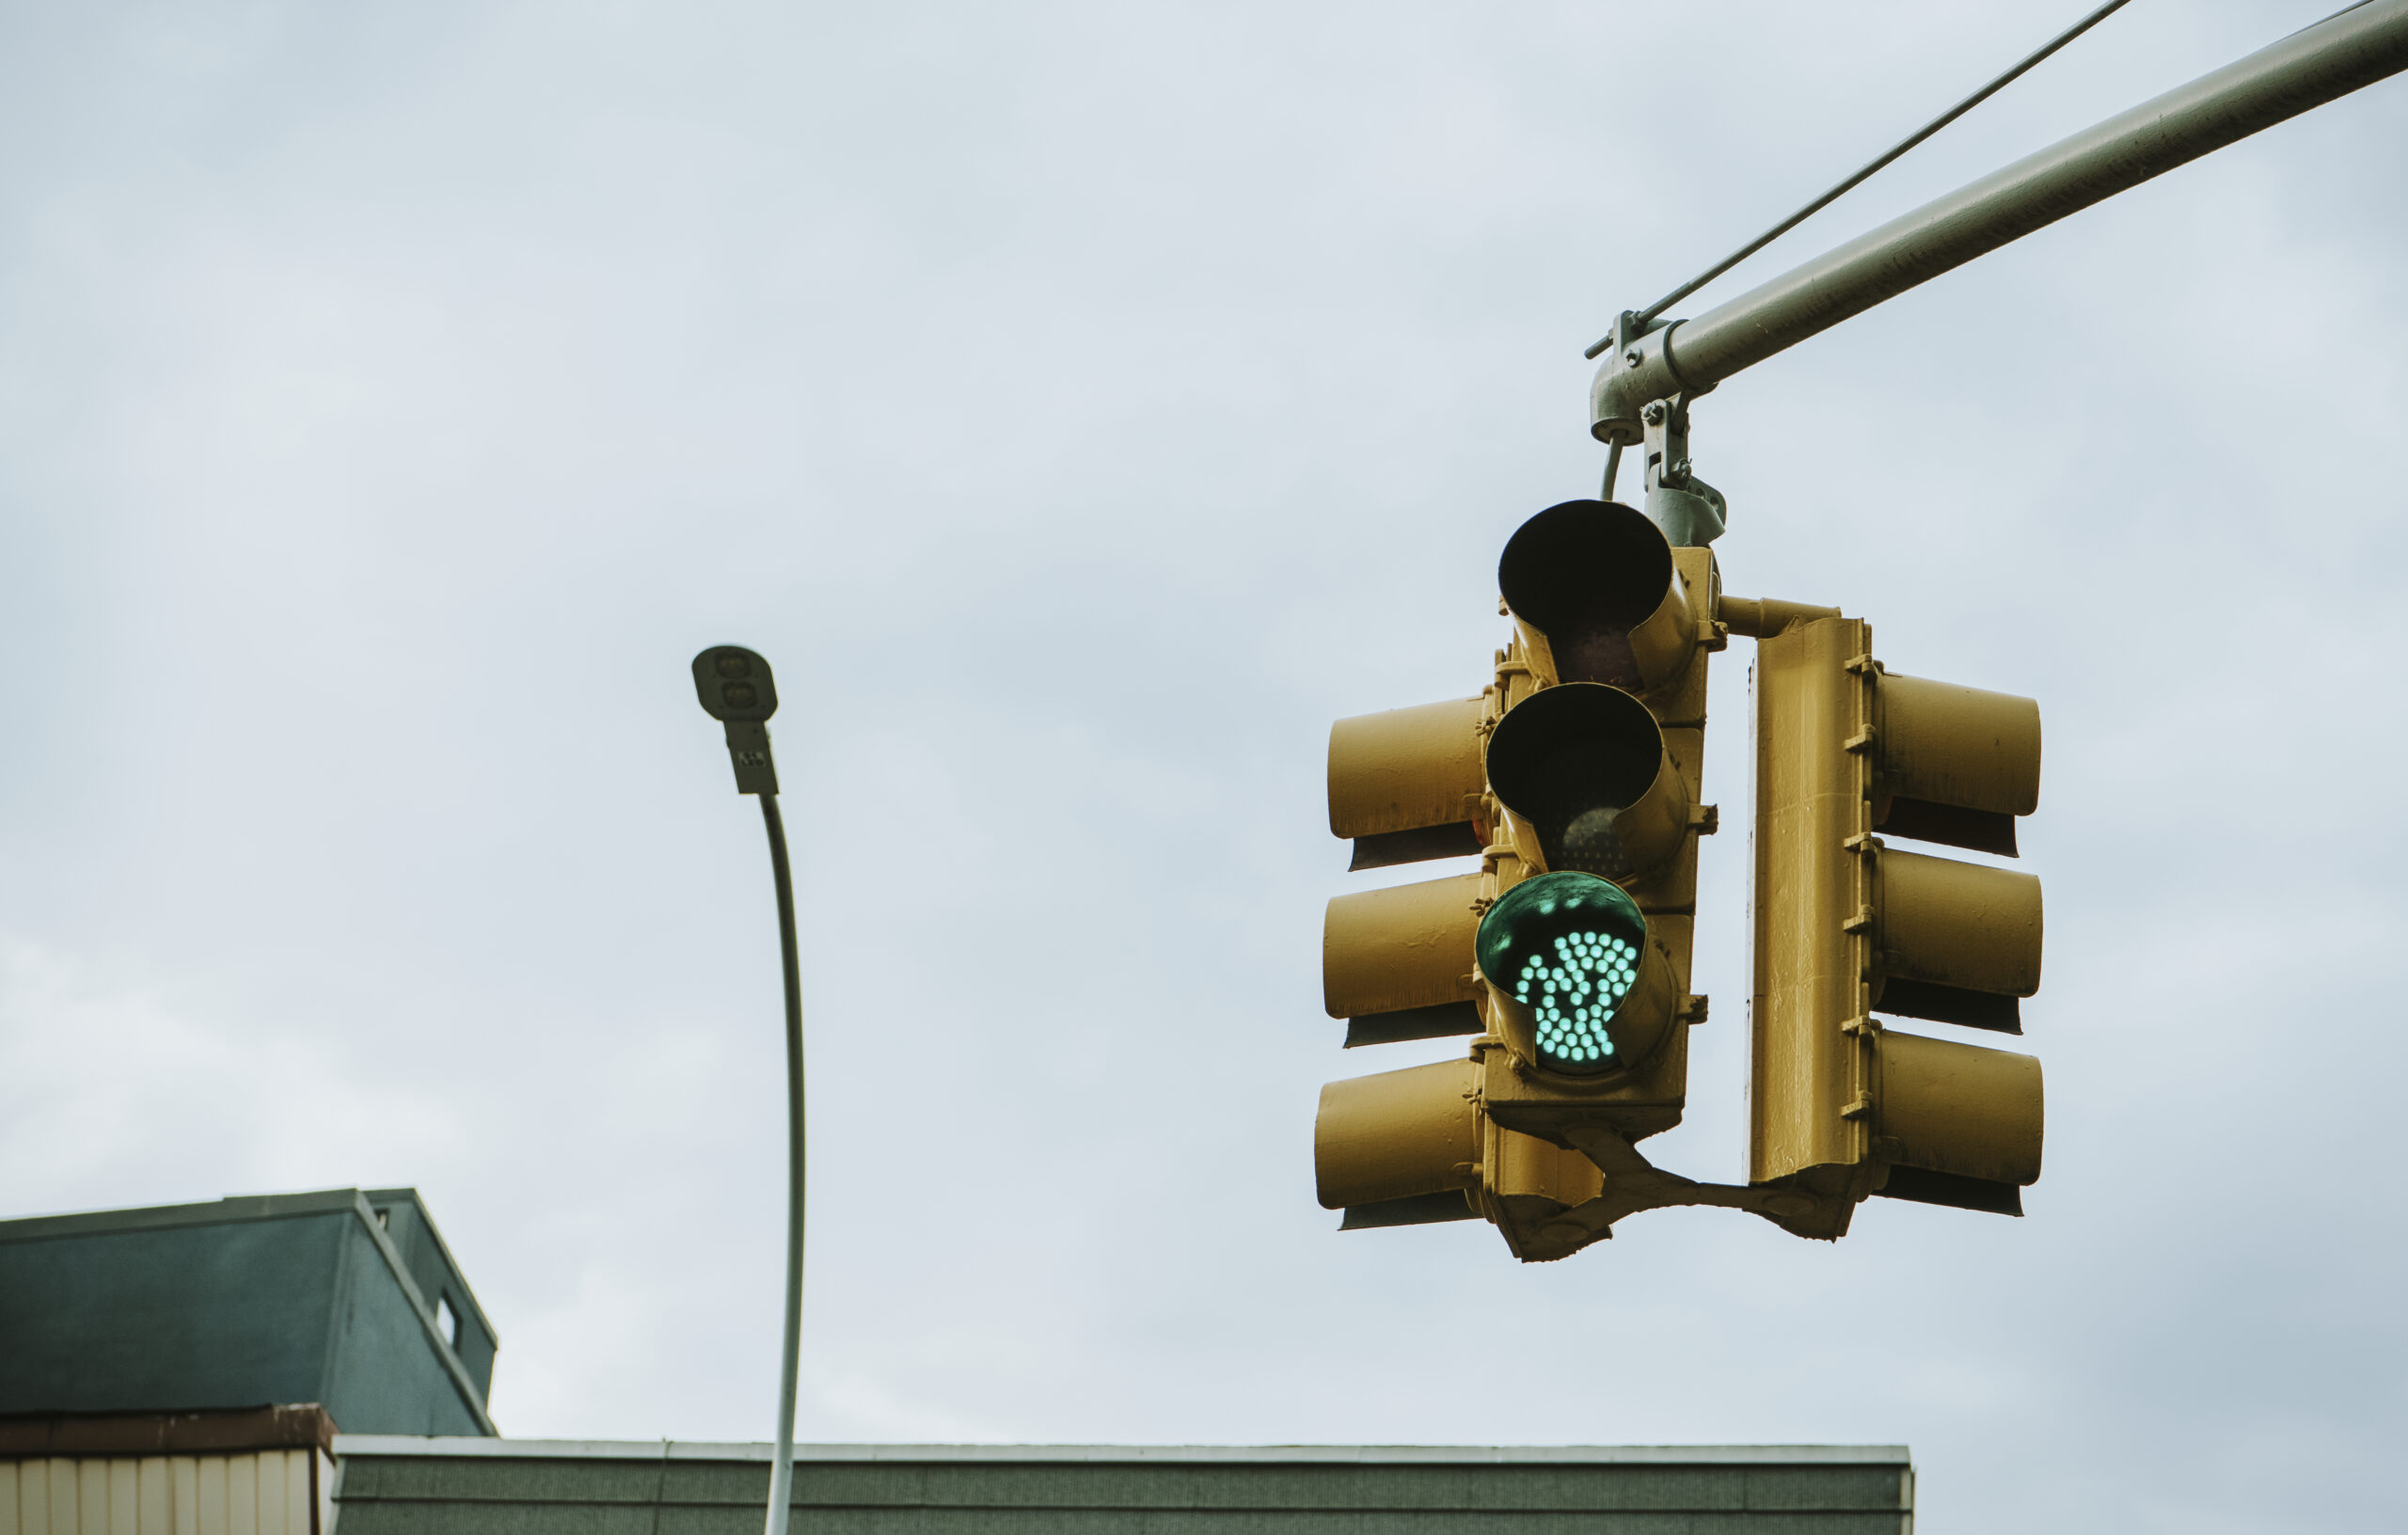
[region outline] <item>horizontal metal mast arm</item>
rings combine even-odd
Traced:
[[[1641,410],[1648,401],[1701,391],[1850,317],[2036,229],[2193,160],[2408,68],[2408,0],[2371,0],[2073,135],[1925,205],[1697,317],[1654,331],[1604,360],[1592,389],[1592,431],[1602,441],[1640,441]]]
[[[1734,634],[1748,638],[1761,639],[1774,637],[1794,625],[1842,616],[1840,609],[1777,599],[1749,599],[1718,594],[1715,614]]]

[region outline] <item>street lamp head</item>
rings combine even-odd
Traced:
[[[722,645],[706,648],[693,658],[692,671],[700,704],[713,718],[729,723],[755,723],[768,720],[777,710],[777,697],[770,665],[760,655],[741,646]]]

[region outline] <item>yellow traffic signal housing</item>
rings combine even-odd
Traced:
[[[1345,1211],[1343,1229],[1472,1218],[1478,1208],[1465,1196],[1478,1191],[1482,1158],[1476,1067],[1469,1059],[1435,1063],[1325,1084],[1316,1120],[1315,1167],[1319,1199],[1324,1208]]]
[[[1484,876],[1467,875],[1342,895],[1330,901],[1324,922],[1324,1003],[1330,1016],[1349,1020],[1348,1047],[1480,1033],[1483,1025],[1476,1005],[1480,994],[1471,963]]]
[[[1507,1230],[1536,1229],[1601,1196],[1604,1179],[1595,1163],[1538,1138],[1497,1126],[1480,1108],[1480,1066],[1474,1059],[1441,1062],[1326,1084],[1316,1121],[1316,1169],[1319,1198],[1324,1208],[1343,1211],[1342,1230],[1489,1217]],[[1579,1237],[1565,1252],[1595,1235],[1579,1226],[1536,1240]]]
[[[2040,1174],[2042,1100],[2039,1063],[2025,1055],[1892,1030],[1879,1014],[2020,1033],[2020,1001],[2038,989],[2042,927],[2040,883],[2028,874],[1894,848],[1885,839],[1906,837],[2012,856],[2015,818],[2036,808],[2040,743],[2037,707],[2029,700],[1886,673],[1872,656],[1870,627],[1859,620],[1752,613],[1733,627],[1760,633],[1756,668],[1757,813],[1753,876],[1754,990],[1751,1011],[1751,1183],[1790,1195],[1764,1211],[1800,1236],[1841,1236],[1857,1203],[1873,1194],[2020,1215],[2020,1191]]]
[[[1482,922],[1478,943],[1489,1005],[1481,1101],[1496,1124],[1572,1150],[1608,1133],[1630,1143],[1676,1125],[1686,1101],[1687,1024],[1703,1020],[1705,1003],[1688,992],[1698,834],[1714,829],[1713,812],[1699,803],[1708,657],[1722,642],[1712,615],[1717,585],[1712,552],[1703,547],[1673,550],[1645,515],[1622,505],[1584,500],[1552,507],[1526,522],[1505,547],[1498,581],[1517,636],[1507,660],[1528,667],[1527,686],[1499,688],[1508,705],[1489,736],[1488,783],[1519,861]],[[1528,966],[1577,985],[1584,954],[1624,942],[1633,973],[1604,1025],[1615,1047],[1605,1061],[1570,1063],[1545,1048],[1519,993]],[[1606,883],[1592,902],[1616,910],[1569,926],[1516,904],[1545,887],[1576,916],[1580,877]],[[1516,1252],[1525,1248],[1511,1222],[1499,1221]],[[1536,943],[1512,930],[1536,923]],[[1517,892],[1520,878],[1545,873]]]
[[[1484,852],[1489,835],[1481,749],[1495,714],[1495,688],[1476,697],[1341,720],[1332,729],[1328,754],[1329,817],[1332,833],[1354,842],[1349,872]],[[1337,897],[1329,905],[1324,934],[1324,1003],[1331,1016],[1349,1020],[1349,1047],[1481,1032],[1469,957],[1481,877],[1462,877]]]
[[[1350,872],[1444,857],[1479,854],[1484,847],[1482,746],[1491,713],[1490,697],[1483,696],[1342,720],[1333,727],[1329,752],[1328,794],[1332,833],[1355,842]]]
[[[1348,1048],[1483,1032],[1472,952],[1481,910],[1496,880],[1482,752],[1498,707],[1494,685],[1477,697],[1341,720],[1331,730],[1327,771],[1330,831],[1354,842],[1352,872],[1462,855],[1483,855],[1482,871],[1338,896],[1327,905],[1323,936],[1323,1004],[1330,1016],[1348,1021]],[[1476,1064],[1467,1058],[1331,1084],[1324,1087],[1316,1122],[1315,1160],[1319,1198],[1348,1229],[1476,1218],[1488,1127],[1480,1112]]]
[[[1684,850],[1691,821],[1692,790],[1656,718],[1638,698],[1614,687],[1574,681],[1533,693],[1509,712],[1491,734],[1487,763],[1490,782],[1523,847],[1536,847],[1538,862],[1552,871],[1576,870],[1616,880],[1631,880],[1661,869]]]
[[[2040,1170],[2040,1068],[2028,1056],[1889,1027],[1898,1017],[2012,1034],[2039,980],[2042,911],[2038,881],[2016,871],[1891,846],[1902,839],[2014,857],[2017,819],[2036,809],[2040,726],[2031,701],[1886,673],[1871,657],[1869,627],[1826,608],[1724,596],[1708,549],[1672,548],[1640,513],[1605,502],[1566,502],[1532,517],[1506,546],[1498,581],[1515,631],[1479,696],[1339,721],[1330,737],[1330,823],[1361,869],[1478,853],[1478,871],[1334,898],[1324,925],[1324,1003],[1354,1046],[1465,1034],[1469,1057],[1329,1084],[1315,1128],[1318,1196],[1350,1228],[1484,1217],[1526,1261],[1560,1258],[1607,1236],[1624,1214],[1686,1203],[1746,1209],[1805,1237],[1838,1237],[1870,1194],[2012,1213]],[[1687,1098],[1687,1028],[1706,1016],[1689,986],[1698,841],[1717,818],[1699,799],[1708,660],[1732,633],[1757,638],[1750,1184],[1704,1185],[1650,1166],[1637,1143],[1679,1122]]]
[[[1320,1198],[1352,1227],[1486,1216],[1523,1258],[1556,1258],[1611,1232],[1606,1210],[1600,1161],[1678,1122],[1686,1096],[1687,1025],[1703,1018],[1703,1001],[1687,993],[1698,834],[1715,820],[1698,802],[1708,652],[1720,647],[1711,551],[1670,548],[1659,530],[1630,507],[1586,500],[1552,507],[1528,521],[1505,548],[1498,582],[1516,632],[1479,697],[1341,720],[1332,731],[1329,764],[1330,830],[1354,842],[1354,870],[1478,852],[1480,872],[1337,897],[1324,923],[1324,1006],[1348,1023],[1349,1046],[1474,1034],[1470,1058],[1330,1084],[1323,1092],[1315,1138]]]

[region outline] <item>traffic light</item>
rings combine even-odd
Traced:
[[[1489,983],[1500,1030],[1520,1056],[1544,1068],[1580,1078],[1599,1076],[1653,1055],[1673,1009],[1669,970],[1636,903],[1619,887],[1594,875],[1560,871],[1534,877],[1515,885],[1488,912],[1480,926],[1478,954],[1482,974],[1502,978]]]
[[[1328,757],[1328,797],[1332,832],[1354,840],[1349,872],[1484,852],[1489,823],[1481,752],[1493,713],[1494,688],[1477,697],[1339,720],[1332,729]],[[1470,952],[1481,876],[1470,874],[1338,897],[1328,907],[1324,937],[1324,1002],[1331,1016],[1349,1020],[1348,1047],[1481,1032],[1470,972]]]
[[[1868,1194],[2020,1215],[2021,1189],[2040,1173],[2042,1102],[2040,1066],[2031,1056],[1892,1029],[1883,1015],[2020,1034],[2020,1001],[2038,989],[2042,930],[2040,882],[2030,875],[1890,847],[1890,839],[1913,839],[2013,857],[2016,819],[2036,808],[2040,749],[2038,708],[2029,700],[1888,673],[1873,657],[1868,625],[1832,616],[1733,625],[1760,636],[1755,673],[1757,812],[1753,881],[1754,961],[1750,1138],[1751,1184],[1788,1195],[1765,1212],[1797,1234],[1836,1239]]]
[[[1479,697],[1339,721],[1328,761],[1331,831],[1354,842],[1354,870],[1476,852],[1479,872],[1336,897],[1324,925],[1324,1006],[1348,1021],[1348,1046],[1472,1034],[1469,1056],[1328,1085],[1315,1128],[1319,1197],[1352,1228],[1485,1216],[1523,1258],[1558,1258],[1603,1236],[1631,1204],[1604,1199],[1604,1167],[1629,1163],[1631,1143],[1678,1123],[1686,1096],[1687,1025],[1703,1018],[1703,1000],[1687,994],[1697,833],[1713,830],[1713,813],[1698,803],[1707,654],[1719,646],[1711,551],[1671,548],[1656,526],[1625,505],[1575,500],[1531,517],[1506,546],[1497,580],[1515,631]]]
[[[1713,830],[1714,813],[1699,803],[1708,656],[1722,643],[1712,618],[1715,559],[1705,547],[1671,548],[1654,523],[1625,505],[1580,500],[1549,508],[1526,523],[1505,547],[1498,578],[1530,684],[1492,730],[1486,760],[1490,789],[1520,857],[1516,882],[1500,888],[1477,938],[1490,1006],[1482,1103],[1497,1124],[1576,1151],[1605,1133],[1631,1143],[1677,1124],[1686,1100],[1687,1024],[1703,1019],[1704,1000],[1688,994],[1698,833]],[[1580,966],[1604,956],[1630,963],[1633,988],[1612,999],[1610,1054],[1573,1061],[1548,1048],[1520,992],[1524,975],[1579,985]]]
[[[1323,1207],[1345,1210],[1345,1228],[1474,1218],[1482,1133],[1473,1063],[1462,1059],[1328,1085],[1316,1122],[1316,1173]],[[1331,832],[1354,840],[1350,872],[1484,852],[1490,821],[1481,752],[1495,713],[1493,687],[1475,697],[1339,720],[1332,729],[1327,757]],[[1328,903],[1323,937],[1324,1005],[1331,1017],[1348,1020],[1348,1048],[1481,1032],[1471,955],[1485,873],[1473,873],[1343,895]]]

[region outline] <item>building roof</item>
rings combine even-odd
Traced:
[[[811,1445],[796,1447],[797,1527],[841,1510],[845,1528],[860,1531],[1038,1531],[1071,1535],[1138,1528],[1163,1535],[1244,1530],[1246,1535],[1354,1535],[1363,1529],[1449,1532],[1476,1526],[1482,1535],[1532,1535],[1574,1529],[1603,1535],[1674,1530],[1700,1535],[1813,1528],[1820,1535],[1899,1535],[1910,1527],[1913,1475],[1907,1448],[1894,1446],[1636,1447]],[[767,1444],[420,1438],[343,1434],[336,1440],[342,1535],[443,1529],[449,1535],[541,1535],[601,1529],[757,1530],[768,1483]]]
[[[499,1340],[414,1190],[339,1190],[0,1221],[0,1414],[168,1413],[296,1402],[321,1402],[340,1427],[378,1432],[496,1432],[483,1405]]]
[[[332,1457],[334,1423],[319,1404],[304,1403],[248,1408],[157,1413],[31,1414],[0,1415],[0,1459],[108,1458],[240,1452],[272,1448],[315,1448]]]

